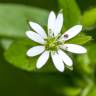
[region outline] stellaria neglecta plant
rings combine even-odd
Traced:
[[[64,64],[65,64],[70,67],[74,64],[73,63],[71,59],[64,51],[68,51],[72,53],[83,54],[81,53],[85,53],[88,51],[85,48],[79,45],[75,44],[67,44],[66,41],[74,37],[78,34],[79,34],[82,29],[82,25],[76,25],[71,28],[67,31],[62,34],[60,33],[63,25],[63,16],[62,12],[59,13],[57,17],[56,16],[54,12],[52,10],[49,15],[48,22],[48,33],[46,34],[45,30],[38,24],[34,22],[29,22],[30,25],[34,31],[27,31],[26,34],[28,38],[40,44],[37,46],[35,46],[31,48],[27,51],[26,55],[30,57],[36,56],[41,54],[41,55],[38,59],[36,65],[36,66],[38,69],[44,66],[48,60],[50,56],[51,56],[51,57],[53,61],[53,63],[57,70],[60,70],[58,71],[63,72],[65,68]]]

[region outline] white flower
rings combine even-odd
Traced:
[[[33,22],[29,22],[30,25],[34,31],[35,32],[31,31],[27,31],[26,34],[28,37],[29,38],[34,41],[40,44],[40,45],[30,48],[27,52],[27,56],[32,57],[37,55],[41,55],[40,54],[42,55],[38,58],[36,66],[38,69],[44,66],[48,60],[50,55],[51,55],[54,65],[59,71],[63,72],[64,70],[64,64],[65,64],[70,67],[74,64],[73,63],[71,59],[64,51],[68,51],[73,53],[82,54],[80,53],[85,53],[88,51],[85,48],[79,45],[73,44],[67,44],[66,41],[72,38],[78,34],[79,34],[82,29],[82,25],[78,25],[74,26],[68,30],[69,31],[63,32],[65,33],[61,35],[61,29],[63,25],[63,14],[61,13],[60,12],[56,18],[56,16],[52,10],[49,15],[48,22],[48,34],[46,34],[45,30],[38,24]]]

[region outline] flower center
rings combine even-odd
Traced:
[[[48,38],[44,40],[47,41],[45,45],[46,49],[46,50],[55,51],[58,49],[59,45],[62,45],[60,44],[65,43],[60,41],[59,40],[60,35],[59,33],[56,37],[52,36],[48,36]]]

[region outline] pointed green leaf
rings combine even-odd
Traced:
[[[80,44],[81,44],[81,45],[86,43],[91,40],[91,36],[88,36],[83,34],[79,34],[79,35],[67,41],[66,43],[67,43]]]
[[[85,12],[82,16],[81,21],[82,25],[86,28],[92,28],[96,27],[96,8],[92,8],[94,9],[91,9],[87,11],[85,11]]]
[[[24,70],[29,71],[38,71],[43,72],[41,71],[45,72],[49,72],[47,71],[51,72],[56,71],[56,69],[53,65],[52,61],[49,59],[49,61],[43,66],[45,67],[43,67],[39,70],[36,69],[36,63],[38,59],[38,57],[41,55],[33,57],[28,57],[26,54],[26,53],[28,50],[29,49],[33,47],[34,46],[38,45],[38,44],[31,41],[31,40],[24,39],[22,40],[18,40],[11,45],[5,53],[5,57],[8,62],[17,67]]]
[[[27,57],[26,54],[26,53],[29,47],[30,49],[31,47],[36,45],[34,42],[33,44],[30,40],[26,41],[28,40],[23,40],[23,41],[22,43],[22,39],[20,42],[14,42],[14,45],[13,43],[5,54],[5,59],[6,57],[7,61],[10,61],[8,62],[22,69],[29,70],[27,71],[34,70],[35,70],[35,64],[33,63],[36,63],[36,57],[35,59],[31,58],[33,59]]]
[[[28,21],[30,20],[34,22],[39,23],[41,25],[46,25],[47,23],[48,12],[47,10],[31,7],[26,6],[22,5],[18,5],[6,4],[0,4],[0,36],[3,37],[16,38],[21,37],[25,37],[25,31],[28,30]]]
[[[64,24],[65,28],[70,28],[70,27],[75,25],[79,23],[80,23],[80,11],[77,4],[76,4],[75,0],[58,0],[59,4],[59,8],[62,9],[63,9],[64,17]]]

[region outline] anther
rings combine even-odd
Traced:
[[[68,47],[66,45],[65,50],[68,50]]]
[[[50,28],[49,31],[52,31]]]

